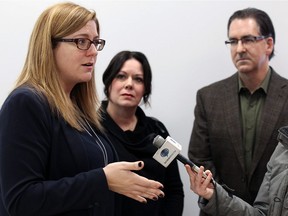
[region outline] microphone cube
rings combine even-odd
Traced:
[[[165,167],[168,167],[171,162],[175,159],[182,149],[182,146],[169,136],[168,135],[163,144],[156,152],[153,156],[153,158]]]

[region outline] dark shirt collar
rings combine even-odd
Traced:
[[[271,69],[269,66],[269,68],[264,80],[263,80],[261,84],[255,91],[257,91],[259,89],[263,89],[263,91],[267,94],[269,82],[271,74]],[[238,80],[239,92],[239,94],[242,89],[247,89],[244,85],[242,81],[238,75]]]

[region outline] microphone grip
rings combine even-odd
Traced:
[[[178,154],[176,158],[185,165],[186,164],[190,165],[191,168],[193,172],[195,172],[197,175],[199,171],[199,167],[191,161],[186,158],[180,154]],[[204,172],[202,176],[202,177],[206,179],[207,177],[207,176]],[[215,182],[213,178],[211,179],[211,183],[215,184]]]

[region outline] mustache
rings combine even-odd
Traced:
[[[239,53],[238,55],[237,53],[236,60],[236,61],[243,60],[245,60],[250,59],[248,55],[245,53]]]

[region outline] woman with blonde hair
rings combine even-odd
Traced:
[[[161,183],[137,175],[134,171],[142,169],[144,165],[143,161],[128,162],[116,162],[118,157],[114,148],[104,134],[100,122],[100,115],[97,111],[100,105],[96,92],[94,76],[94,68],[98,52],[104,48],[105,40],[99,38],[99,25],[95,12],[73,3],[59,3],[48,8],[41,14],[36,23],[30,39],[28,52],[24,66],[14,89],[5,100],[0,112],[0,216],[16,215],[27,216],[33,215],[90,216],[114,216],[114,193],[121,194],[140,202],[146,203],[148,199],[154,199],[164,196]]]

